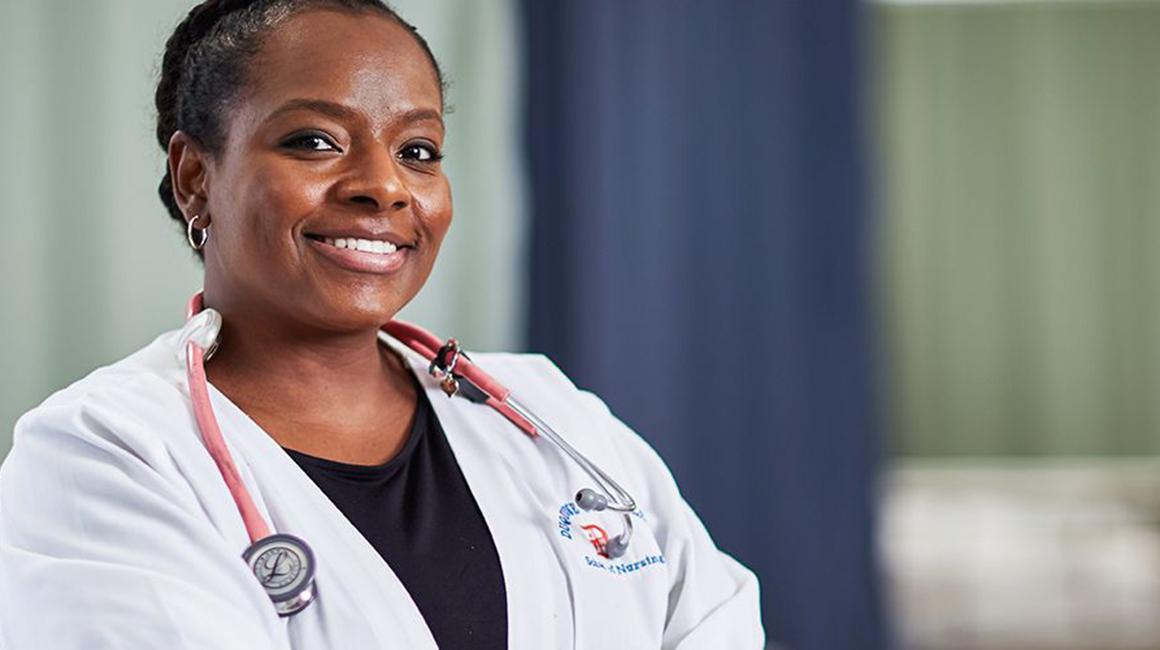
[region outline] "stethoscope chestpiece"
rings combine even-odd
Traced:
[[[303,540],[292,535],[279,533],[271,535],[257,541],[248,548],[242,556],[273,602],[279,617],[289,617],[305,609],[316,598],[315,582],[316,564],[313,552]]]

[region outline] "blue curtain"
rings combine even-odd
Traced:
[[[579,384],[597,392],[668,460],[685,494],[723,548],[757,571],[762,580],[764,619],[770,638],[797,650],[872,650],[887,645],[873,552],[874,471],[877,459],[868,308],[870,228],[861,168],[858,93],[858,10],[856,2],[609,0],[566,2],[524,1],[528,139],[533,193],[529,344],[554,358]]]

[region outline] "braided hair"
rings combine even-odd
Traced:
[[[205,0],[191,10],[167,40],[155,97],[157,114],[156,137],[161,149],[165,152],[174,133],[180,130],[212,154],[220,152],[225,140],[225,114],[247,82],[248,65],[261,48],[263,37],[291,16],[308,9],[335,9],[353,12],[369,12],[385,16],[406,29],[419,44],[433,67],[441,89],[445,87],[443,74],[426,41],[415,29],[382,0]],[[171,217],[179,222],[184,232],[185,219],[174,198],[171,177],[167,168],[158,188],[160,198]]]

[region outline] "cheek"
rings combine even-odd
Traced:
[[[417,193],[415,197],[415,207],[428,237],[437,247],[442,241],[452,221],[452,197],[449,184],[445,176],[441,176],[421,193]]]
[[[325,199],[326,191],[324,184],[285,165],[255,165],[239,184],[234,197],[235,216],[238,220],[239,234],[248,239],[247,245],[251,247],[259,246],[268,250],[290,250],[297,238],[296,225]]]

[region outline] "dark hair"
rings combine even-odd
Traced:
[[[442,72],[425,39],[407,22],[382,0],[205,0],[189,12],[167,41],[155,97],[157,115],[156,134],[159,145],[165,152],[173,134],[180,129],[212,154],[219,152],[225,140],[223,115],[246,83],[249,64],[260,49],[263,37],[272,29],[293,15],[307,9],[330,8],[354,12],[373,12],[387,17],[406,29],[420,45],[434,69],[441,91],[445,85]],[[172,180],[167,169],[159,187],[159,195],[171,217],[185,226],[185,220],[173,197]]]

